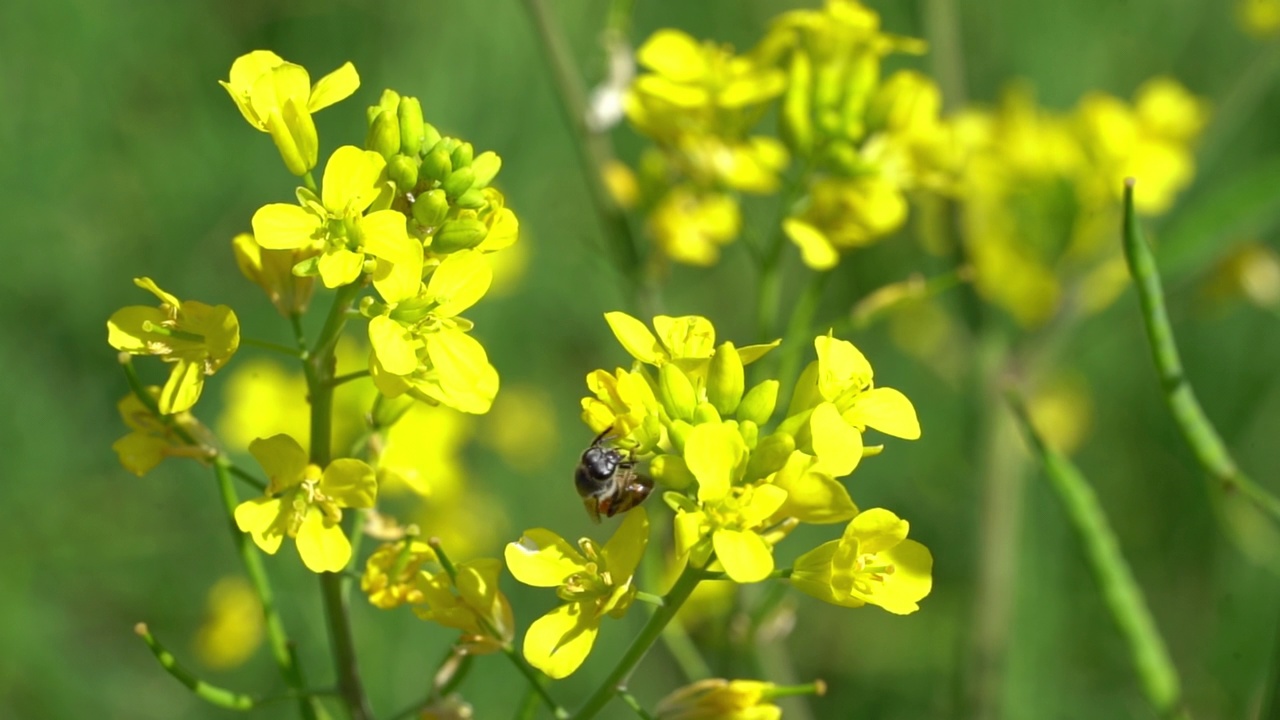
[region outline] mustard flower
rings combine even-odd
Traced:
[[[386,180],[385,160],[378,153],[344,145],[333,152],[325,167],[320,196],[304,188],[297,189],[298,205],[272,203],[260,208],[252,218],[255,239],[262,248],[280,250],[313,248],[321,251],[313,267],[301,266],[303,272],[317,272],[326,286],[332,288],[352,283],[364,272],[367,254],[385,263],[374,275],[374,286],[399,285],[416,282],[422,271],[423,253],[422,244],[408,235],[406,217],[397,210],[381,209],[363,215],[383,194],[389,202],[391,187]]]
[[[508,568],[520,582],[537,587],[556,587],[558,596],[566,602],[535,621],[524,636],[523,653],[529,663],[554,679],[566,678],[580,666],[592,648],[604,616],[622,617],[635,597],[634,574],[647,544],[649,525],[645,509],[638,507],[627,514],[615,533],[602,548],[585,538],[579,542],[580,552],[550,530],[539,528],[526,531],[520,540],[506,545],[505,557]]]
[[[361,579],[361,589],[369,598],[370,603],[381,609],[391,609],[404,604],[416,604],[424,601],[424,596],[418,582],[418,577],[428,563],[438,562],[434,551],[427,543],[411,538],[406,538],[394,543],[385,543],[372,553],[366,562],[366,567]]]
[[[785,219],[782,226],[786,236],[799,248],[805,265],[816,270],[829,270],[837,265],[841,251],[867,245],[901,228],[907,216],[907,205],[902,185],[879,174],[852,178],[825,177],[816,179],[810,186],[805,211]]]
[[[132,355],[153,355],[175,365],[158,398],[159,409],[163,415],[179,413],[192,407],[200,396],[206,376],[211,375],[224,365],[237,350],[239,342],[239,325],[235,313],[226,305],[212,306],[196,301],[182,301],[161,289],[148,277],[134,279],[137,286],[150,292],[160,300],[160,307],[130,306],[115,312],[108,321],[108,342],[114,348]]]
[[[316,255],[315,249],[308,247],[285,250],[270,250],[262,248],[250,233],[240,233],[233,238],[233,250],[237,264],[243,275],[263,289],[278,312],[285,317],[304,312],[310,301],[314,287],[314,277],[294,275],[293,268],[299,263]]]
[[[458,315],[483,297],[490,284],[493,274],[479,250],[462,250],[446,256],[432,271],[424,288],[416,279],[410,283],[388,283],[378,287],[386,303],[369,305],[364,312],[370,316],[369,335],[372,351],[370,363],[374,383],[386,397],[396,397],[406,393],[429,402],[442,404],[468,413],[482,414],[488,411],[498,390],[499,379],[482,345],[467,333],[474,325]]]
[[[672,362],[693,377],[704,378],[716,347],[715,328],[707,318],[696,316],[671,317],[663,315],[655,316],[653,320],[654,331],[650,331],[641,321],[622,312],[605,313],[605,318],[618,341],[631,356],[643,363],[657,367]],[[746,346],[736,349],[744,365],[752,363],[780,344],[780,339],[770,343]]]
[[[351,545],[340,524],[343,508],[367,508],[373,506],[377,489],[374,470],[362,461],[348,458],[334,460],[323,470],[308,461],[306,452],[291,436],[281,434],[251,442],[249,449],[268,475],[269,483],[264,497],[243,502],[235,509],[234,516],[239,530],[249,533],[258,547],[268,554],[275,554],[286,536],[294,538],[304,564],[314,572],[336,572],[345,568],[352,553]]]
[[[134,394],[130,393],[120,400],[117,407],[122,419],[131,432],[115,441],[112,446],[124,468],[140,477],[154,469],[164,458],[174,456],[188,456],[206,460],[208,456],[205,447],[188,445],[177,433],[176,428],[181,428],[202,444],[213,444],[212,434],[189,412],[183,411],[170,416],[168,423],[159,418]],[[154,386],[146,389],[153,398],[159,397],[160,389]]]
[[[790,580],[797,589],[832,604],[848,607],[859,607],[865,604],[877,605],[895,614],[908,614],[918,610],[918,603],[931,589],[932,556],[924,545],[907,538],[909,524],[888,510],[877,508],[859,513],[847,526],[840,540],[827,542],[795,560]]]
[[[729,680],[714,678],[698,681],[678,689],[662,699],[655,708],[655,720],[779,720],[782,716],[781,708],[772,703],[774,683],[751,680]]]
[[[737,201],[727,194],[701,191],[681,185],[664,194],[650,213],[646,221],[648,230],[665,255],[677,261],[692,265],[706,266],[713,265],[719,258],[719,248],[735,239],[740,232],[741,214]]]
[[[914,407],[904,394],[894,388],[874,387],[871,364],[852,343],[834,338],[830,333],[814,339],[818,359],[810,364],[799,378],[786,421],[779,427],[801,439],[808,438],[807,446],[819,460],[818,469],[835,477],[841,477],[853,471],[863,455],[862,433],[869,427],[892,436],[910,440],[919,439],[921,431]]]
[[[236,575],[219,579],[208,592],[206,615],[194,638],[194,653],[207,668],[228,669],[243,665],[261,644],[264,634],[264,620],[262,604],[256,592],[248,582]]]
[[[420,618],[462,631],[462,646],[468,653],[479,654],[497,652],[514,637],[514,619],[509,601],[498,588],[502,564],[497,558],[481,558],[457,563],[455,578],[451,578],[445,570],[423,571],[418,574],[418,588],[423,600],[414,606],[414,611]]]
[[[650,383],[642,373],[617,368],[612,374],[602,369],[589,373],[585,382],[595,397],[582,398],[582,420],[596,433],[608,428],[621,439],[625,439],[640,454],[656,449],[664,437],[659,411],[659,402]]]
[[[777,512],[786,500],[788,492],[771,484],[739,485],[745,471],[749,452],[739,432],[730,424],[703,423],[692,428],[685,442],[684,460],[698,484],[696,503],[688,497],[673,493],[666,496],[677,512],[675,523],[676,553],[697,566],[704,566],[713,552],[729,577],[739,583],[757,582],[767,577],[774,569],[772,547],[762,534],[766,529],[766,521]]]
[[[348,62],[313,85],[305,68],[285,61],[271,51],[257,50],[236,58],[231,68],[228,81],[218,81],[226,89],[246,120],[257,129],[270,134],[290,172],[301,177],[315,167],[317,160],[318,138],[311,114],[351,95],[359,87],[359,77],[353,65]]]

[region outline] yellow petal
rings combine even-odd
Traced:
[[[857,515],[846,529],[844,537],[858,540],[858,549],[860,553],[879,553],[898,545],[907,537],[909,530],[909,523],[888,510],[881,508],[872,508]]]
[[[862,434],[843,420],[834,404],[824,401],[814,409],[809,421],[813,450],[819,461],[815,469],[829,474],[834,477],[842,477],[849,474],[855,469],[862,457]]]
[[[358,73],[351,62],[346,62],[342,66],[320,79],[310,91],[307,106],[308,111],[315,112],[344,99],[353,94],[360,84]]]
[[[285,535],[285,531],[281,522],[282,506],[282,499],[264,497],[243,502],[235,508],[234,517],[238,528],[243,532],[250,533],[256,545],[267,554],[274,554],[279,548]]]
[[[321,191],[323,205],[331,213],[341,217],[349,213],[363,212],[377,197],[380,191],[378,183],[385,170],[385,161],[379,153],[348,145],[340,147],[332,154],[326,164]]]
[[[162,414],[169,415],[190,409],[197,401],[201,393],[205,376],[200,361],[181,360],[175,364],[158,400],[159,409]]]
[[[301,482],[309,460],[306,452],[296,440],[288,434],[281,433],[265,438],[254,439],[249,445],[249,451],[263,468],[267,475],[269,485],[268,494],[275,494]]]
[[[731,579],[739,583],[753,583],[764,579],[774,570],[774,562],[770,547],[761,536],[753,532],[719,529],[714,532],[712,538],[716,556]]]
[[[657,339],[641,321],[622,312],[615,312],[605,313],[605,318],[615,336],[626,351],[635,358],[645,363],[656,364],[665,353]]]
[[[659,340],[673,358],[708,358],[712,356],[715,344],[715,331],[711,322],[703,316],[686,316],[674,317],[659,315],[654,318],[654,328]]]
[[[344,507],[359,508],[372,507],[376,498],[377,484],[374,470],[367,464],[360,460],[349,458],[341,458],[332,461],[324,472],[319,485],[321,491]]]
[[[587,561],[569,543],[552,531],[542,528],[535,528],[525,532],[518,542],[509,543],[504,550],[504,558],[511,573],[519,582],[537,587],[555,587],[561,585],[569,575],[586,571]]]
[[[319,258],[318,265],[320,276],[326,287],[334,288],[352,283],[358,278],[363,270],[364,260],[364,254],[344,249],[338,249],[325,252]]]
[[[655,32],[636,52],[636,58],[638,63],[660,74],[678,82],[690,82],[700,79],[709,71],[700,43],[688,34],[674,29],[662,29]]]
[[[909,440],[918,439],[921,435],[920,425],[914,408],[906,396],[896,389],[881,387],[861,393],[856,397],[850,409],[845,412],[843,417],[850,425],[870,427],[886,434]]]
[[[815,347],[819,364],[818,381],[819,391],[824,399],[831,400],[850,387],[859,388],[869,385],[874,377],[870,363],[862,353],[850,342],[827,336],[820,336],[815,339]]]
[[[395,264],[379,259],[372,274],[373,285],[385,302],[393,305],[417,296],[421,288],[422,263],[420,258],[417,262]]]
[[[428,281],[426,293],[428,297],[438,303],[435,313],[442,317],[453,317],[475,304],[488,290],[492,281],[492,271],[483,254],[474,250],[463,250],[448,255],[433,272]]]
[[[118,350],[136,354],[148,352],[148,337],[155,337],[143,327],[149,324],[158,325],[168,319],[168,314],[158,308],[145,306],[128,306],[117,311],[108,319],[108,343]]]
[[[402,325],[384,314],[371,319],[368,328],[370,343],[382,370],[392,374],[404,376],[412,374],[418,368],[417,345],[413,338]]]
[[[423,257],[423,248],[421,243],[408,235],[406,227],[407,220],[405,215],[395,210],[378,210],[360,218],[360,228],[363,235],[362,242],[362,251],[395,264],[416,265],[415,271],[421,276]]]
[[[582,663],[591,650],[598,632],[598,618],[588,618],[583,615],[581,603],[571,603],[557,608],[535,621],[526,633],[523,645],[523,654],[528,662],[553,679],[561,679],[573,673]]]
[[[352,551],[350,543],[342,529],[341,525],[326,518],[323,512],[313,506],[308,509],[295,538],[299,553],[305,565],[314,572],[339,572],[345,568],[350,559]]]
[[[112,444],[112,448],[116,453],[121,464],[125,469],[141,477],[158,465],[164,457],[164,453],[170,444],[162,438],[139,432],[133,432],[117,440]]]
[[[782,226],[784,232],[800,251],[805,265],[813,269],[822,271],[832,269],[838,264],[839,256],[831,242],[827,239],[826,235],[813,225],[794,218],[788,218],[783,221]]]
[[[323,224],[322,219],[306,209],[297,205],[278,203],[264,205],[256,211],[251,221],[254,233],[253,237],[263,249],[292,249],[306,247],[312,243]]]
[[[601,552],[605,562],[605,567],[611,575],[615,586],[623,585],[633,576],[643,555],[649,536],[649,524],[645,507],[636,507],[626,514],[622,523],[614,534],[607,542]]]
[[[685,458],[687,466],[699,482],[698,497],[704,503],[715,503],[723,499],[728,493],[737,470],[746,453],[746,447],[739,433],[731,426],[718,423],[705,423],[696,426],[690,431],[685,441]]]
[[[819,524],[849,521],[857,514],[857,509],[844,485],[827,474],[810,469],[814,459],[801,452],[794,452],[788,459],[786,466],[773,476],[773,484],[787,491],[786,503],[778,510],[778,515],[784,517],[795,517],[803,522]]]
[[[424,387],[423,391],[438,401],[463,412],[481,414],[488,412],[499,388],[499,379],[496,371],[490,363],[482,345],[472,337],[459,330],[431,333],[424,338],[428,355],[437,377],[432,385]]]

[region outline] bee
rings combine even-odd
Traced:
[[[628,510],[644,502],[654,488],[653,480],[635,470],[636,461],[630,451],[626,453],[605,444],[614,437],[608,435],[611,427],[601,432],[584,452],[575,470],[575,485],[593,522],[599,523],[602,515],[609,517]]]

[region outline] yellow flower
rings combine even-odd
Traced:
[[[649,214],[646,226],[657,244],[668,257],[687,264],[705,266],[713,265],[719,258],[719,248],[735,239],[740,231],[741,219],[738,203],[732,196],[721,193],[700,193],[686,186],[679,186],[666,193]]]
[[[644,363],[658,367],[669,362],[675,364],[692,377],[704,377],[715,350],[715,329],[709,320],[700,316],[685,316],[675,317],[660,315],[653,318],[654,331],[650,331],[641,321],[624,313],[615,311],[604,314],[605,318],[618,341],[632,357]],[[770,343],[746,346],[736,349],[744,366],[752,363],[780,344],[780,339]]]
[[[240,233],[234,237],[232,244],[237,264],[245,277],[262,288],[279,313],[286,318],[296,313],[304,312],[312,296],[315,278],[297,276],[291,271],[299,263],[316,255],[314,248],[299,248],[291,250],[270,250],[262,248],[250,233]]]
[[[226,89],[246,120],[257,129],[270,134],[290,172],[301,177],[313,168],[317,161],[318,138],[311,114],[351,95],[359,87],[359,76],[349,61],[311,86],[308,72],[302,66],[287,62],[270,51],[258,50],[239,57],[232,65],[228,81],[218,81]]]
[[[494,558],[482,558],[458,563],[456,567],[456,582],[442,569],[420,572],[418,576],[418,590],[422,593],[423,603],[414,606],[414,611],[420,618],[462,631],[462,648],[473,655],[497,652],[514,637],[514,619],[509,601],[497,586],[502,567],[502,562]]]
[[[1276,35],[1280,30],[1280,0],[1237,0],[1237,16],[1239,23],[1246,32],[1255,37],[1261,38]]]
[[[426,543],[409,537],[394,543],[385,543],[372,553],[366,562],[365,571],[361,579],[361,589],[368,595],[370,603],[381,609],[391,609],[407,603],[416,604],[424,602],[425,598],[418,581],[419,575],[427,564],[437,562],[437,557],[433,549]]]
[[[234,511],[235,520],[241,531],[250,533],[255,543],[266,553],[275,554],[286,536],[294,538],[304,564],[314,572],[338,572],[346,567],[352,552],[351,545],[340,524],[343,508],[365,508],[373,506],[377,488],[373,469],[361,461],[347,458],[334,460],[323,470],[308,462],[306,453],[293,437],[281,434],[251,442],[249,449],[268,474],[269,483],[264,497],[243,502]]]
[[[784,219],[782,227],[789,239],[798,246],[806,266],[818,270],[829,270],[838,263],[840,252],[867,245],[901,227],[907,217],[907,203],[901,186],[877,174],[847,179],[831,177],[817,179],[810,185],[806,209],[800,214]]]
[[[238,577],[230,576],[221,579],[209,590],[205,620],[197,631],[194,643],[195,654],[206,667],[222,670],[236,667],[248,660],[260,645],[264,634],[263,608],[257,594],[246,581]]]
[[[505,553],[507,566],[518,581],[537,587],[554,587],[565,603],[534,622],[526,633],[522,652],[530,664],[556,680],[568,676],[582,664],[594,643],[603,616],[622,617],[631,604],[636,592],[633,577],[647,543],[649,526],[645,508],[638,507],[628,513],[612,538],[600,549],[589,539],[581,539],[579,552],[562,538],[549,530],[538,528],[526,531],[520,541],[508,544]]]
[[[909,524],[888,510],[877,508],[862,512],[850,522],[840,540],[827,542],[797,559],[790,576],[791,582],[797,589],[827,602],[847,607],[859,607],[865,604],[875,604],[895,614],[908,614],[918,610],[918,603],[931,589],[932,556],[924,545],[907,538]]]
[[[204,460],[208,458],[206,447],[212,446],[213,436],[193,415],[185,411],[170,416],[168,424],[150,411],[144,403],[134,394],[130,393],[119,402],[117,407],[123,421],[132,430],[129,434],[116,440],[111,446],[124,468],[140,477],[154,469],[164,458],[174,456],[186,456]],[[176,428],[183,429],[203,446],[190,446],[177,435]],[[146,390],[154,398],[159,396],[160,388],[152,386]]]
[[[636,452],[645,453],[654,450],[663,438],[663,428],[659,414],[659,403],[652,387],[642,373],[617,368],[612,374],[604,370],[596,370],[587,375],[586,384],[595,397],[586,397],[581,400],[583,421],[597,434],[608,428],[622,440],[631,441]]]
[[[774,569],[772,546],[762,535],[768,519],[776,513],[786,500],[788,492],[771,484],[740,485],[750,451],[733,425],[706,423],[693,427],[685,441],[684,460],[698,483],[696,504],[688,497],[672,494],[666,497],[676,508],[675,529],[676,553],[698,567],[704,567],[713,552],[731,579],[740,583],[757,582],[767,577]]]
[[[782,716],[781,708],[771,702],[774,683],[750,680],[728,680],[716,678],[701,680],[678,689],[661,700],[655,709],[655,720],[779,720]]]
[[[385,160],[378,153],[351,146],[337,148],[326,164],[320,196],[304,188],[297,189],[298,205],[276,203],[265,205],[254,214],[252,221],[255,239],[262,248],[277,250],[316,249],[321,253],[313,265],[326,287],[332,288],[352,283],[365,271],[366,254],[382,262],[374,274],[374,284],[380,289],[416,283],[422,272],[423,252],[422,244],[408,235],[406,217],[397,210],[383,209],[363,214],[382,195],[391,191],[386,179]]]
[[[225,305],[211,306],[195,301],[184,302],[160,289],[149,277],[134,279],[136,285],[154,294],[161,302],[160,307],[130,306],[115,312],[108,321],[108,342],[113,348],[134,355],[153,355],[175,365],[157,400],[161,413],[167,415],[182,412],[192,407],[200,396],[206,375],[211,375],[226,363],[235,352],[239,343],[239,326],[235,313]]]

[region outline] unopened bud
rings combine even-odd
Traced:
[[[418,195],[412,207],[412,213],[415,221],[426,228],[434,228],[439,226],[444,220],[449,210],[449,205],[443,190],[435,189]]]
[[[753,422],[759,425],[766,424],[774,412],[780,383],[776,380],[765,380],[755,386],[747,392],[737,409],[737,416],[740,420]]]
[[[410,191],[417,184],[419,161],[415,155],[396,154],[390,158],[387,168],[389,178],[396,183],[397,191],[402,192]]]
[[[454,205],[462,209],[479,210],[487,205],[488,200],[483,190],[473,187],[457,197],[454,202]]]
[[[487,151],[475,157],[472,161],[470,166],[475,174],[475,183],[474,187],[479,188],[487,187],[491,183],[501,167],[501,159],[495,152]]]
[[[694,424],[713,423],[721,423],[721,417],[714,406],[708,402],[702,402],[695,408],[694,415]]]
[[[653,479],[665,487],[675,490],[682,490],[690,486],[695,479],[683,458],[679,455],[665,454],[652,459],[649,466],[649,472]]]
[[[421,152],[424,153],[432,149],[441,140],[442,136],[440,132],[432,124],[423,122],[423,136],[421,148]]]
[[[474,182],[474,171],[469,167],[462,167],[453,171],[442,183],[442,187],[448,196],[452,198],[456,198],[471,188]]]
[[[695,391],[692,384],[682,370],[672,363],[666,363],[659,369],[659,397],[668,414],[673,418],[688,420],[692,418],[697,401]]]
[[[488,227],[481,221],[469,218],[458,218],[444,222],[434,236],[431,245],[432,251],[439,253],[449,253],[474,247],[483,241],[488,232]]]
[[[400,153],[417,156],[422,150],[424,137],[424,124],[420,101],[414,97],[402,97],[398,105],[397,114],[400,133]]]
[[[782,432],[776,432],[760,439],[750,455],[744,476],[744,480],[750,482],[767,476],[781,469],[795,450],[795,440],[790,434]]]
[[[420,178],[424,177],[432,181],[441,182],[448,177],[453,170],[452,165],[448,151],[439,142],[424,156],[419,173]]]
[[[472,163],[474,156],[474,149],[471,143],[467,142],[460,142],[450,155],[454,169],[469,167]]]
[[[721,416],[731,415],[737,408],[742,399],[744,388],[744,366],[736,349],[731,342],[724,342],[714,353],[710,362],[707,380],[707,398],[715,407]]]
[[[394,111],[383,110],[375,118],[370,126],[366,140],[366,148],[375,151],[388,160],[400,151],[400,135],[399,124]]]

